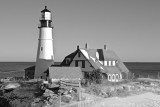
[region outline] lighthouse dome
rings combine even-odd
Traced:
[[[45,9],[40,12],[50,12],[47,8],[47,6],[45,6]]]

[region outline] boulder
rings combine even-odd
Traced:
[[[8,83],[8,84],[4,86],[4,88],[5,90],[18,88],[18,87],[22,86],[18,83]]]

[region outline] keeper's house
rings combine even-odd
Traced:
[[[102,75],[102,79],[108,79],[108,81],[114,82],[118,82],[122,80],[123,79],[127,79],[128,77],[129,71],[125,65],[124,65],[122,61],[113,50],[107,49],[106,50],[106,45],[104,45],[104,49],[87,49],[87,45],[86,43],[85,48],[79,48],[79,46],[77,46],[77,50],[65,57],[66,58],[62,61],[61,66],[67,66],[76,67],[80,67],[82,71],[84,78],[88,79],[87,78],[91,75],[89,74],[94,70],[100,69],[100,71]]]

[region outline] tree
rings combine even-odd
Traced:
[[[95,69],[97,70],[93,70],[90,74],[90,81],[94,83],[98,83],[98,84],[102,82],[102,74],[100,69]]]

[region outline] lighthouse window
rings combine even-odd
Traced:
[[[43,47],[41,47],[41,51],[43,51]]]
[[[44,14],[42,14],[42,18],[45,18]]]

